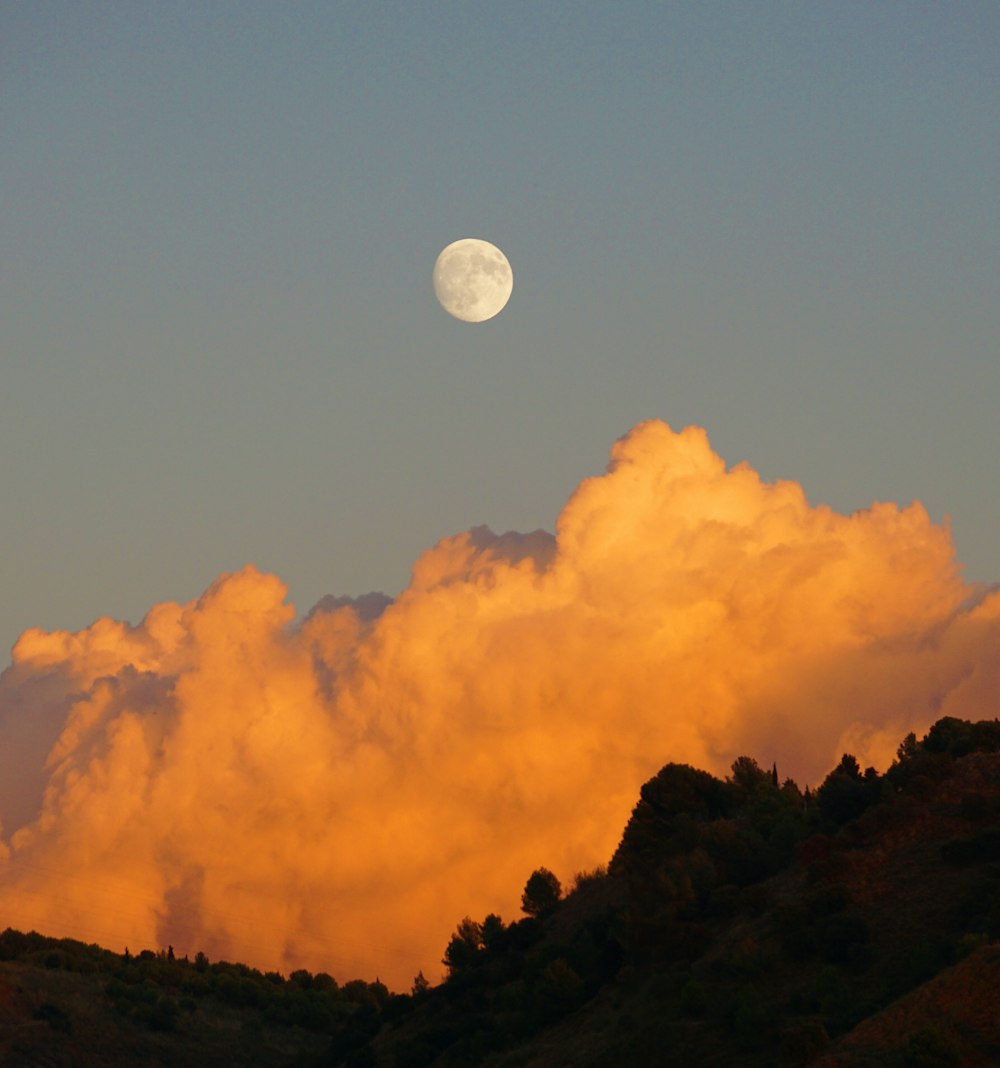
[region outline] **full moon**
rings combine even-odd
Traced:
[[[497,315],[507,304],[513,288],[512,269],[505,255],[499,248],[484,240],[465,237],[450,244],[439,254],[434,268],[433,281],[436,296],[443,309],[458,320],[475,323],[487,320]]]

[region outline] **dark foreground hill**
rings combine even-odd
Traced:
[[[297,972],[287,978],[224,962],[174,960],[170,951],[123,957],[96,948],[9,931],[0,936],[0,1065],[287,1065],[362,1068],[575,1068],[675,1064],[769,1066],[983,1066],[1000,1064],[1000,737],[1000,722],[969,723],[944,718],[921,740],[905,738],[893,767],[880,776],[847,755],[813,795],[743,756],[725,782],[685,765],[668,765],[646,784],[608,869],[580,876],[565,897],[551,873],[537,871],[525,886],[525,919],[507,925],[497,916],[462,920],[444,953],[450,977],[436,988],[418,978],[410,995],[391,995],[381,983],[337,983],[328,976]]]

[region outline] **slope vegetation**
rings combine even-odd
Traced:
[[[337,982],[328,975],[262,973],[243,964],[175,959],[171,949],[121,956],[93,946],[8,930],[0,936],[0,1062],[4,1065],[285,1065],[306,1068],[591,1068],[678,1064],[847,1068],[874,1066],[982,1066],[1000,1063],[1000,945],[1000,720],[971,723],[945,717],[921,740],[904,738],[893,766],[881,776],[847,754],[813,794],[742,756],[724,781],[686,765],[668,764],[645,785],[608,868],[578,875],[567,893],[547,869],[526,874],[522,920],[463,917],[443,953],[449,978],[433,987],[419,975],[408,994],[391,994],[381,983]]]

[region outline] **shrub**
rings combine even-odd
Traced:
[[[703,1015],[707,1007],[708,1000],[704,986],[696,980],[690,979],[683,986],[680,993],[680,1002],[682,1011],[688,1016],[699,1017]]]
[[[780,1049],[783,1063],[793,1066],[806,1065],[831,1043],[825,1028],[820,1020],[812,1018],[790,1022],[785,1028],[781,1036]]]
[[[66,1033],[71,1032],[71,1021],[65,1010],[51,1002],[45,1001],[34,1011],[34,1018],[46,1022],[52,1029]]]
[[[580,977],[564,958],[560,957],[552,961],[543,971],[539,977],[534,990],[535,1007],[543,1018],[552,1019],[565,1014],[578,1006],[584,998],[584,984]]]
[[[937,1027],[926,1027],[913,1034],[908,1041],[904,1055],[904,1064],[913,1068],[944,1068],[961,1063],[962,1056],[954,1040]]]

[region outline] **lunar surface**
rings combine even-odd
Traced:
[[[464,238],[449,244],[438,256],[434,269],[433,282],[436,296],[443,309],[454,317],[465,322],[477,323],[495,317],[507,304],[513,288],[513,277],[510,264],[502,251],[490,243],[480,239]]]

